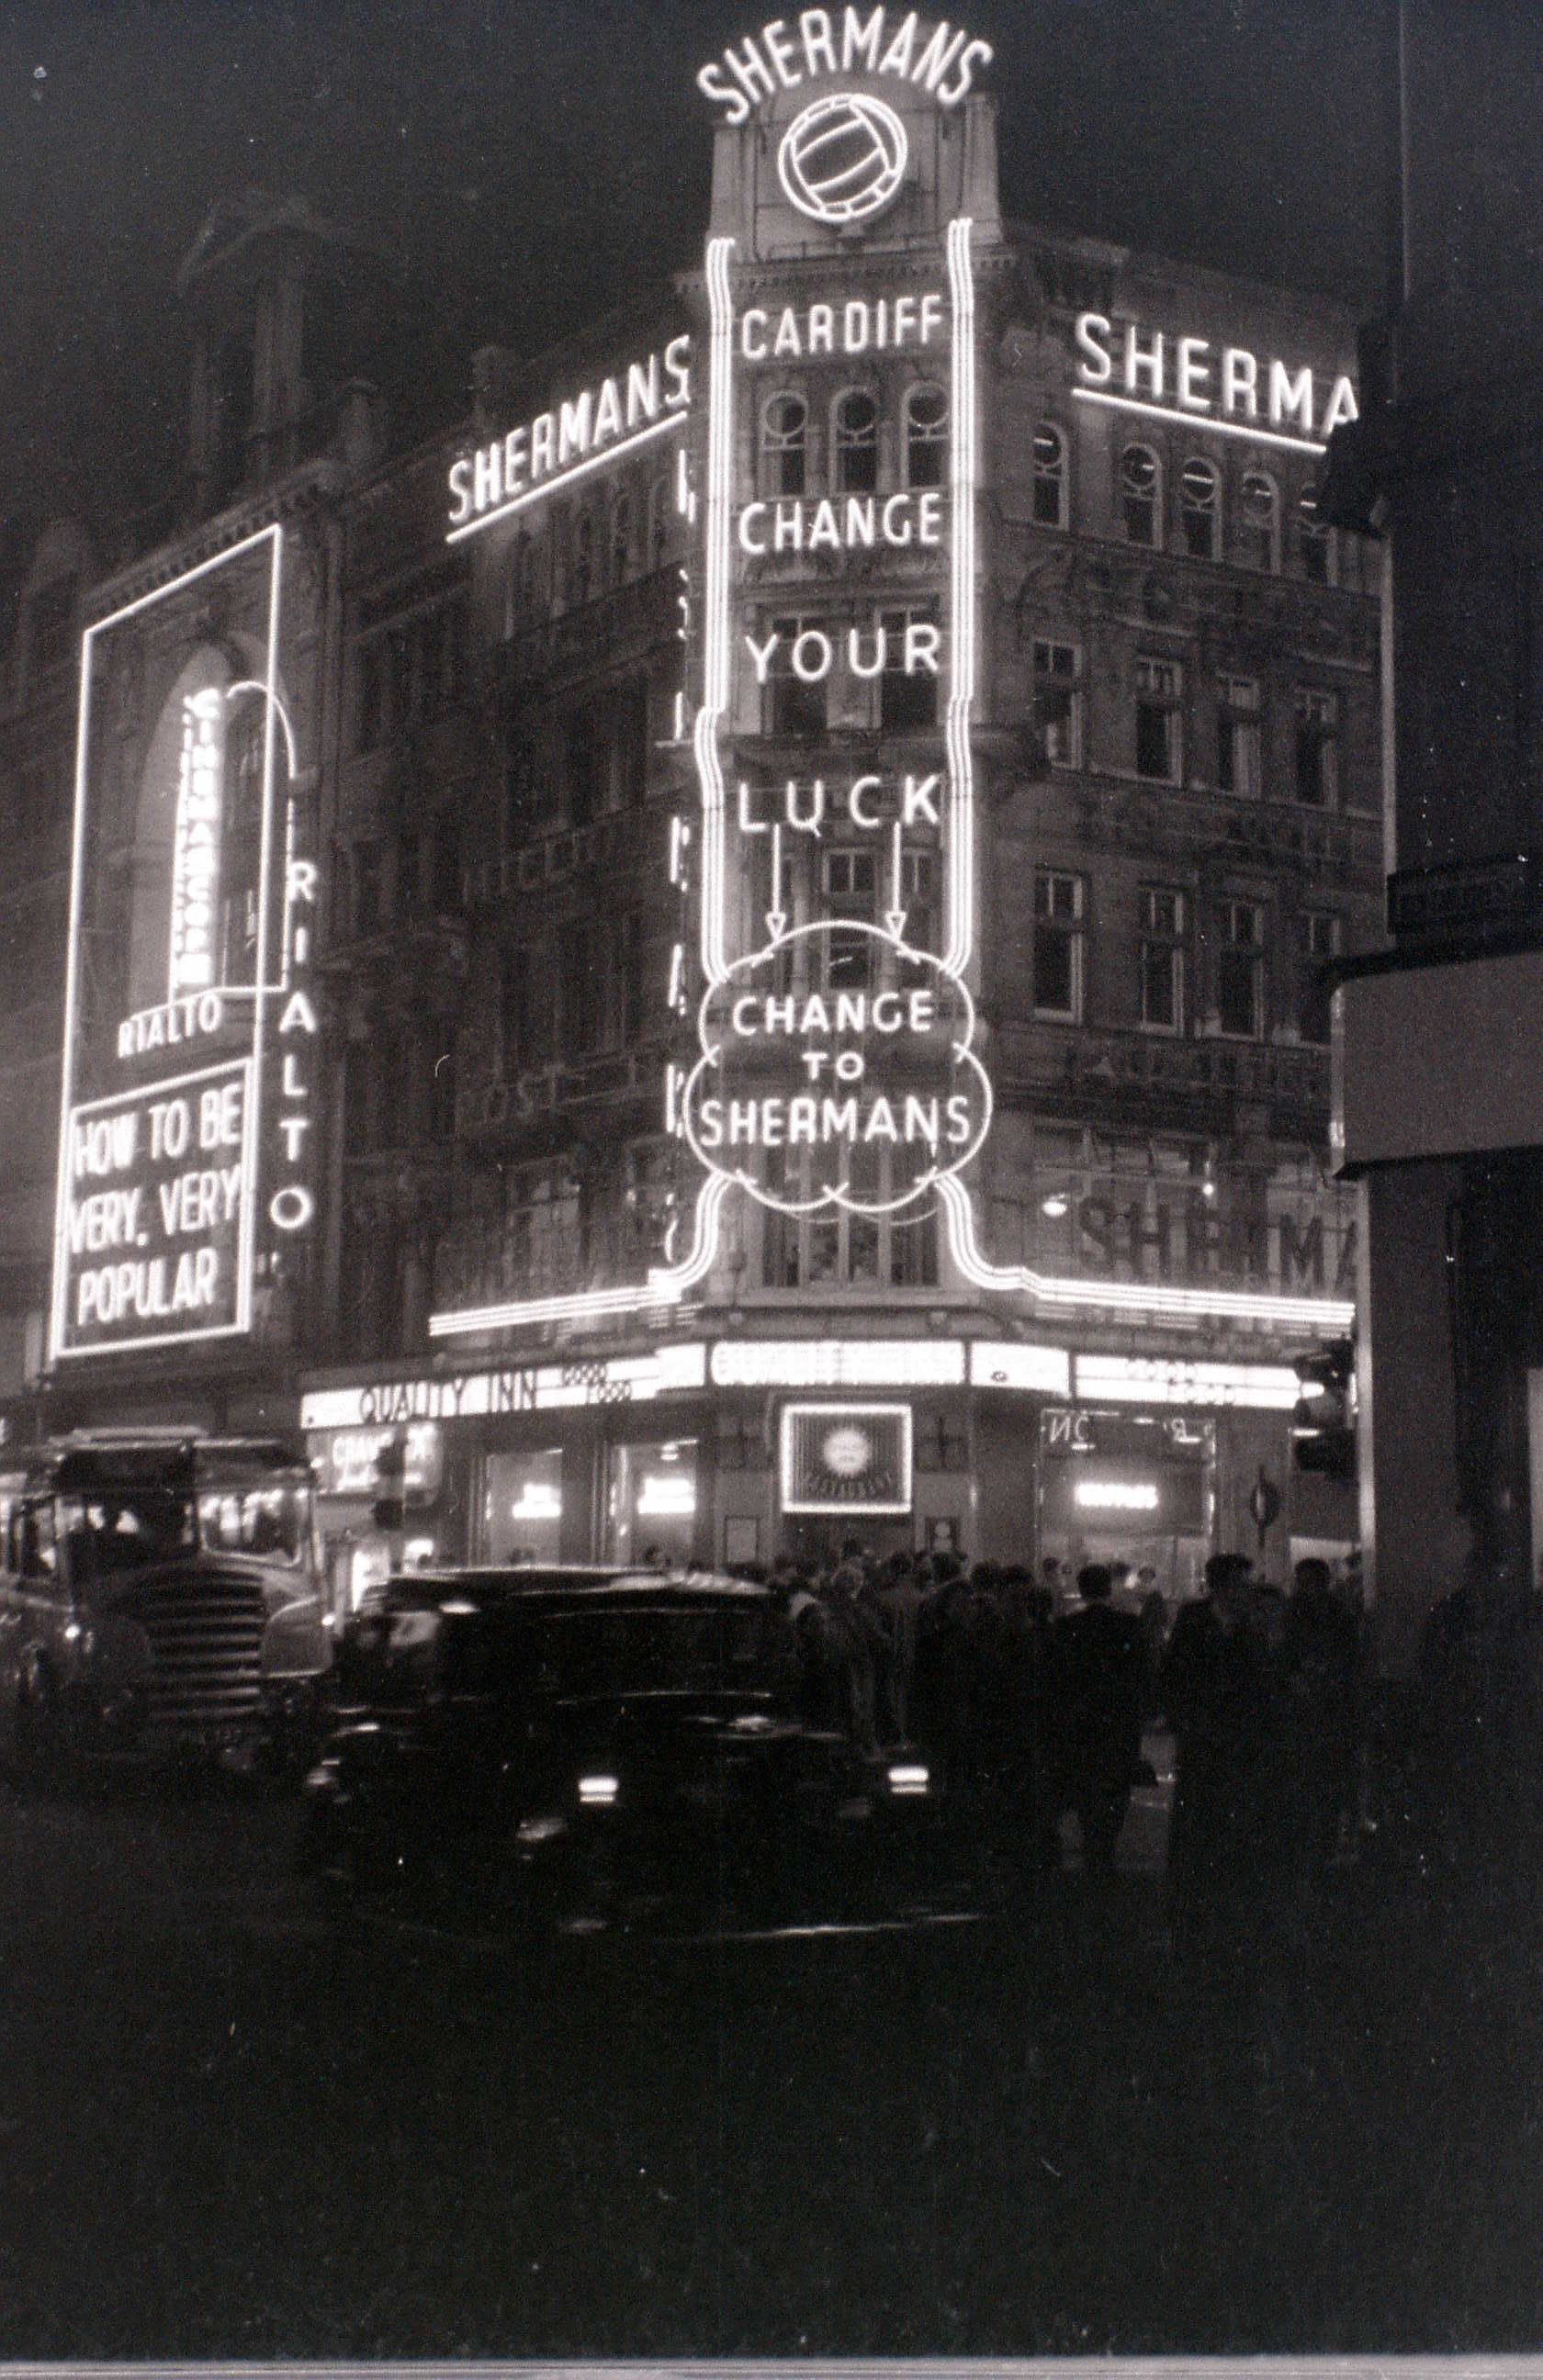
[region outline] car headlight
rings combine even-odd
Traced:
[[[930,1779],[929,1767],[922,1762],[895,1762],[887,1767],[887,1779],[892,1795],[898,1797],[925,1796],[929,1791]]]
[[[615,1803],[619,1791],[619,1780],[614,1774],[598,1772],[580,1776],[577,1781],[577,1792],[580,1804],[588,1806],[608,1806]]]

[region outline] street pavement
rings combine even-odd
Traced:
[[[376,1912],[339,1928],[293,1872],[294,1803],[280,1796],[210,1785],[18,1800],[0,1786],[0,2356],[914,2354],[1530,2347],[1543,2331],[1540,1931],[1516,1899],[1476,1930],[1473,1909],[1364,1872],[1337,1875],[1322,1897],[1176,1957],[1163,1919],[1160,1789],[1139,1797],[1112,1886],[1068,1871],[989,1907],[954,1901],[843,1931],[838,1915],[786,1934],[575,1929],[525,1948]]]

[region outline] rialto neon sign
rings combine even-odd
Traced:
[[[1358,417],[1354,384],[1346,373],[1317,378],[1309,365],[1294,366],[1239,346],[1217,345],[1203,337],[1145,330],[1135,322],[1119,331],[1104,314],[1086,310],[1075,319],[1076,378],[1073,394],[1076,399],[1149,417],[1197,423],[1255,442],[1321,454],[1333,429]]]
[[[583,475],[683,426],[690,402],[690,338],[683,334],[646,358],[556,404],[451,465],[448,475],[450,504],[448,542],[455,542]]]
[[[698,71],[698,88],[718,107],[730,127],[744,124],[757,108],[778,94],[831,78],[861,75],[892,79],[923,91],[943,108],[955,108],[972,89],[977,72],[991,64],[992,46],[942,20],[927,32],[917,11],[891,12],[881,6],[866,10],[849,6],[842,9],[820,7],[802,10],[795,20],[774,18]]]

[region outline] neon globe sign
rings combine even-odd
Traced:
[[[820,224],[840,229],[870,220],[889,207],[901,188],[908,158],[908,139],[901,117],[886,103],[866,94],[845,91],[824,94],[806,106],[788,128],[778,149],[778,176],[785,196],[800,212]]]

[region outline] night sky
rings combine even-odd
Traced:
[[[727,0],[38,0],[0,14],[0,267],[6,298],[0,338],[0,575],[13,574],[43,519],[78,505],[100,524],[152,503],[182,451],[187,348],[172,281],[213,200],[251,184],[298,192],[379,247],[383,270],[361,337],[389,387],[394,444],[460,417],[477,346],[541,346],[699,254],[710,172],[711,109],[693,86],[696,67],[772,11]],[[1336,294],[1369,315],[1382,298],[1385,198],[1382,0],[974,0],[951,19],[995,43],[1004,207],[1014,215]]]

